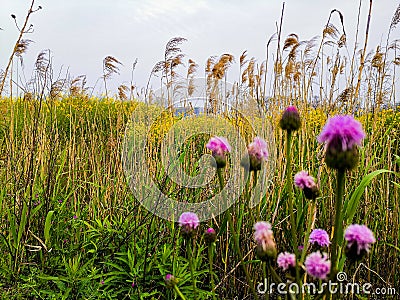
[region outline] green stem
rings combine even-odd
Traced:
[[[263,282],[266,282],[266,280],[268,276],[267,264],[264,260],[264,262],[262,262],[263,276]],[[266,300],[269,300],[269,291],[267,291],[266,296]]]
[[[186,300],[186,299],[179,289],[175,283],[174,288],[174,289],[178,295],[179,295],[182,300]]]
[[[276,272],[274,268],[273,268],[271,264],[268,264],[269,270],[273,279],[274,279],[275,283],[282,283],[283,281],[280,277]]]
[[[296,222],[296,217],[294,213],[294,208],[293,204],[294,200],[293,193],[293,180],[292,176],[291,157],[291,145],[292,133],[289,129],[287,132],[286,156],[287,159],[286,174],[287,185],[289,198],[288,200],[290,216],[291,230],[293,240],[293,244],[294,252],[297,262],[299,256],[298,249],[297,229]],[[300,283],[299,267],[296,261],[295,269],[296,273],[296,283]]]
[[[213,242],[209,245],[208,250],[209,266],[210,280],[212,291],[212,296],[214,300],[216,299],[215,292],[215,287],[213,271],[213,252],[214,244]]]
[[[194,275],[193,258],[193,253],[191,244],[192,240],[188,240],[189,248],[189,264],[191,275],[192,285],[193,287],[194,299],[197,299],[197,292],[196,283]]]
[[[344,194],[345,178],[345,170],[337,170],[336,198],[335,209],[335,217],[334,234],[332,242],[332,249],[331,260],[332,264],[331,279],[335,278],[337,270],[338,256],[338,245],[339,241],[341,241],[343,233],[342,224],[342,207]]]
[[[235,249],[238,256],[239,256],[240,264],[242,267],[245,274],[246,280],[248,284],[255,299],[259,299],[252,281],[246,266],[246,265],[242,263],[244,262],[243,255],[240,248],[239,241],[239,237],[236,233],[235,228],[231,215],[231,209],[229,208],[226,213],[229,225],[229,229],[231,230],[233,236]],[[217,171],[220,185],[221,192],[224,186],[223,182],[222,169],[218,167]]]
[[[256,191],[257,179],[258,179],[257,176],[257,170],[254,170],[253,175],[253,185],[254,191]],[[261,219],[260,210],[261,201],[257,204],[256,209],[256,215],[258,219]]]

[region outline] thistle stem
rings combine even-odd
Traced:
[[[274,268],[273,268],[271,264],[268,264],[269,270],[271,274],[271,275],[275,282],[280,283],[284,282],[283,281],[280,277],[276,272]]]
[[[182,300],[186,300],[186,299],[179,289],[175,283],[174,288],[174,289],[178,295],[179,295]]]
[[[245,274],[246,280],[248,284],[255,299],[259,299],[252,281],[246,266],[246,265],[242,263],[244,262],[243,255],[240,248],[239,241],[239,237],[236,233],[235,228],[231,215],[231,209],[229,208],[226,213],[229,225],[229,229],[231,230],[233,236],[234,242],[235,250],[238,256],[239,256],[240,264],[242,267]],[[221,192],[222,190],[224,185],[223,181],[222,168],[217,168],[217,172],[219,180],[220,188]]]
[[[262,261],[263,276],[264,282],[266,282],[268,278],[267,279],[268,275],[267,263],[264,261],[263,263]],[[266,300],[269,300],[269,291],[267,291],[266,296]]]
[[[341,241],[343,233],[342,222],[342,208],[344,192],[345,178],[345,170],[337,170],[336,198],[335,209],[335,221],[334,234],[332,242],[332,249],[331,260],[332,264],[331,279],[335,278],[337,270],[338,256],[338,245],[339,241]]]
[[[192,283],[193,289],[194,299],[197,299],[197,292],[196,283],[194,275],[193,258],[193,253],[191,244],[192,240],[188,240],[189,248],[189,265],[191,276]]]
[[[254,170],[253,175],[253,185],[254,191],[256,191],[257,179],[258,179],[257,176],[258,174],[257,170]],[[260,219],[261,217],[260,210],[261,200],[258,204],[257,202],[256,210],[257,218]]]
[[[291,231],[293,242],[294,253],[296,258],[295,270],[296,272],[296,281],[299,285],[300,282],[299,269],[297,262],[299,254],[298,251],[298,243],[297,234],[296,217],[294,213],[294,208],[293,201],[294,203],[293,190],[293,180],[292,176],[291,157],[291,147],[292,133],[289,129],[287,132],[286,155],[287,162],[286,171],[287,188],[289,197],[288,202],[290,215]]]
[[[215,287],[213,269],[213,259],[214,243],[210,243],[208,249],[209,268],[210,278],[210,282],[212,291],[212,295],[213,299],[214,300],[216,299],[215,292]]]

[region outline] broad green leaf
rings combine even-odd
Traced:
[[[372,172],[365,176],[364,177],[357,188],[356,189],[351,196],[350,199],[345,202],[344,207],[344,213],[345,211],[344,218],[348,224],[351,223],[352,220],[355,214],[360,202],[361,197],[365,190],[368,184],[377,176],[383,173],[395,173],[391,171],[385,169],[381,169]]]

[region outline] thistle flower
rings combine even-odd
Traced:
[[[183,234],[187,237],[193,237],[196,233],[196,229],[199,225],[199,221],[198,217],[195,213],[189,212],[185,212],[183,213],[182,213],[178,220],[179,226],[181,226]]]
[[[357,146],[361,146],[361,142],[365,137],[365,133],[360,122],[354,119],[354,117],[350,115],[338,115],[329,119],[318,138],[317,137],[319,143],[326,143],[326,148],[325,161],[328,166],[334,169],[343,170],[349,170],[353,168],[357,165],[359,155]]]
[[[372,244],[376,242],[376,240],[373,233],[367,226],[363,225],[353,224],[348,227],[345,232],[345,239],[347,242],[347,246],[345,252],[347,257],[352,260],[357,260],[361,259],[364,255],[368,253]]]
[[[247,150],[248,150],[249,160],[250,165],[247,164],[242,161],[241,165],[250,171],[256,171],[261,170],[261,166],[263,161],[266,161],[268,157],[267,144],[264,139],[263,139],[259,137],[255,137],[252,143],[249,144]]]
[[[271,230],[272,228],[271,224],[267,222],[261,221],[259,222],[258,222],[254,225],[255,235],[255,239],[257,240],[256,234],[257,234],[265,230]]]
[[[210,244],[216,241],[216,237],[217,238],[215,230],[213,228],[209,228],[205,231],[204,236],[205,240],[207,244]]]
[[[314,252],[310,254],[309,254],[306,259],[304,265],[305,263],[306,270],[309,275],[315,278],[320,279],[326,279],[328,274],[330,273],[331,265],[331,263],[326,253],[321,254],[320,252]]]
[[[212,137],[206,146],[208,149],[212,151],[212,154],[215,159],[217,168],[222,168],[226,166],[226,154],[230,152],[231,151],[231,147],[228,141],[223,137],[214,136],[216,137]]]
[[[315,179],[311,176],[305,171],[299,171],[294,177],[294,183],[298,188],[302,189],[304,194],[307,199],[313,199],[317,198],[320,194],[320,192],[315,182]]]
[[[308,174],[308,172],[304,171],[299,171],[294,177],[294,182],[297,187],[301,189],[307,188],[311,188],[316,185],[313,177]]]
[[[288,131],[288,132],[297,130],[301,127],[301,122],[298,110],[295,106],[291,106],[287,107],[282,116],[279,123],[281,129]]]
[[[328,247],[330,243],[329,236],[327,232],[325,230],[321,229],[314,229],[311,233],[309,237],[309,242],[312,244],[317,244],[321,247]]]
[[[295,254],[285,252],[278,254],[277,260],[278,266],[282,268],[283,270],[287,270],[290,268],[294,268],[296,264],[296,259]]]
[[[167,274],[165,277],[165,283],[168,288],[173,288],[178,282],[178,280],[171,274]]]
[[[256,252],[259,258],[264,261],[275,258],[277,254],[276,244],[274,239],[273,232],[269,223],[265,222],[257,222],[254,226],[254,238],[257,244]]]

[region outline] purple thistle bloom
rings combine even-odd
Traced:
[[[104,285],[104,280],[101,280],[100,283],[102,285]]]
[[[268,157],[267,144],[264,139],[263,139],[259,137],[255,137],[252,143],[250,143],[248,147],[248,151],[250,156],[253,156],[259,160],[266,160]]]
[[[189,237],[189,236],[193,236],[195,234],[195,230],[199,225],[199,221],[198,217],[195,213],[189,212],[183,212],[179,218],[179,224],[182,228],[183,233]]]
[[[365,138],[365,134],[362,127],[361,123],[359,121],[355,120],[353,116],[349,115],[339,115],[329,118],[321,133],[318,137],[318,142],[322,143],[326,142],[328,148],[330,144],[340,142],[341,150],[344,151],[352,149],[353,145],[357,145],[361,146],[361,141]]]
[[[345,235],[345,239],[347,242],[347,247],[350,248],[354,245],[357,247],[357,254],[360,255],[361,251],[369,252],[371,245],[376,242],[376,240],[373,233],[367,226],[363,225],[354,224],[349,226],[346,230]]]
[[[222,137],[214,136],[216,137],[212,137],[206,146],[208,149],[212,151],[212,154],[215,159],[217,168],[221,168],[225,167],[226,163],[226,154],[230,152],[231,151],[231,147],[229,143],[226,139],[226,138]]]
[[[285,253],[280,253],[277,258],[277,262],[279,267],[283,268],[283,270],[286,270],[290,268],[291,267],[295,267],[296,263],[296,261],[295,254],[284,252]]]
[[[73,219],[77,219],[77,215],[75,215],[74,214]]]
[[[261,170],[261,166],[263,161],[266,161],[268,157],[267,144],[263,139],[259,137],[255,137],[252,143],[249,144],[247,150],[248,148],[248,153],[250,162],[250,166],[246,165],[242,164],[245,168],[250,169],[250,171],[256,171]]]
[[[212,137],[206,146],[207,148],[213,152],[213,156],[214,154],[218,155],[222,155],[231,151],[231,147],[229,143],[226,138],[222,137],[214,136],[216,137]]]
[[[134,288],[135,286],[135,282],[132,282],[131,287]]]
[[[298,188],[302,189],[304,194],[305,198],[310,199],[316,199],[320,194],[320,192],[315,182],[315,179],[311,176],[305,171],[301,171],[294,175],[294,183]]]
[[[312,188],[317,185],[316,184],[313,177],[308,174],[309,173],[303,170],[294,175],[294,182],[297,187],[301,189],[308,188]]]
[[[359,157],[359,153],[357,145],[361,146],[361,142],[365,135],[361,123],[356,120],[350,115],[339,115],[330,118],[317,139],[321,143],[326,143],[325,161],[328,167],[335,169],[344,171],[353,169],[357,165]]]
[[[311,233],[309,237],[309,242],[312,244],[316,243],[320,246],[322,247],[326,247],[329,246],[330,242],[328,233],[325,230],[321,229],[314,229]]]
[[[262,232],[263,231],[271,230],[272,228],[271,224],[267,222],[261,221],[255,224],[253,229],[255,230],[255,238],[257,241],[256,235]]]
[[[328,274],[330,273],[331,263],[326,253],[321,254],[320,252],[314,252],[310,254],[309,254],[306,259],[304,265],[305,263],[306,270],[309,275],[315,278],[320,279],[326,279]]]
[[[189,212],[186,212],[182,213],[178,221],[180,226],[187,226],[193,229],[196,229],[199,225],[199,221],[198,217],[195,213]]]
[[[258,256],[262,259],[269,258],[275,258],[276,256],[276,246],[273,234],[273,232],[271,229],[271,224],[267,222],[257,222],[254,226],[254,238],[257,244],[257,252]]]

